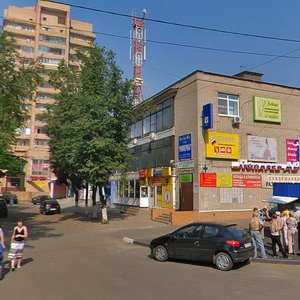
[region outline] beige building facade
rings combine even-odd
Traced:
[[[49,109],[49,105],[55,103],[54,97],[57,92],[47,81],[50,70],[56,70],[60,60],[64,60],[77,71],[80,67],[80,63],[75,54],[77,49],[89,47],[90,43],[94,41],[95,37],[92,24],[76,20],[71,19],[69,6],[46,1],[38,0],[35,6],[31,7],[23,7],[9,6],[4,12],[4,22],[3,27],[5,31],[10,33],[15,37],[24,64],[29,65],[38,60],[44,67],[44,83],[38,87],[37,91],[33,99],[26,99],[27,103],[24,108],[28,113],[28,120],[25,127],[19,129],[19,135],[15,146],[14,147],[14,152],[27,160],[25,177],[19,178],[7,178],[9,188],[13,190],[24,190],[30,192],[44,192],[63,195],[66,192],[64,187],[60,189],[56,184],[56,177],[51,173],[50,166],[49,138],[46,134],[45,128],[45,124],[41,116]]]
[[[169,113],[157,116],[157,105],[161,106],[168,99],[172,99],[172,117],[168,128],[154,127],[148,128],[148,114],[134,123],[132,131],[132,141],[129,146],[130,152],[134,156],[132,170],[136,177],[135,186],[131,182],[120,185],[114,175],[111,183],[113,201],[118,204],[130,204],[137,205],[146,204],[141,194],[148,191],[144,186],[149,186],[146,207],[205,212],[214,211],[247,211],[255,206],[260,207],[265,205],[262,200],[273,197],[273,183],[300,183],[299,159],[300,99],[300,89],[292,87],[262,82],[262,73],[245,72],[232,76],[228,76],[200,71],[195,71],[146,101],[153,110],[150,114],[150,126],[152,126],[152,115],[156,114],[156,125],[166,118],[170,118]],[[135,189],[139,182],[141,193],[135,192],[135,202],[130,201],[131,187]],[[158,151],[157,155],[152,155],[152,151]],[[168,139],[170,144],[164,142]]]

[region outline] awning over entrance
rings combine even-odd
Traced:
[[[275,196],[272,197],[264,200],[263,201],[265,202],[279,204],[287,204],[292,202],[298,199],[299,198],[291,197]]]

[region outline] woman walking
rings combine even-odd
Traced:
[[[28,232],[27,228],[24,224],[23,220],[19,220],[16,227],[14,229],[11,241],[11,248],[9,253],[8,258],[11,259],[11,270],[14,271],[16,267],[16,262],[17,264],[17,268],[21,268],[22,262],[22,255],[25,244],[24,240],[28,237]]]
[[[278,245],[279,249],[282,254],[284,258],[288,258],[288,256],[283,247],[282,246],[280,239],[280,233],[281,227],[280,227],[277,219],[278,217],[279,216],[275,213],[272,218],[272,220],[270,223],[271,226],[270,226],[272,245],[273,257],[278,257],[276,249],[276,245]]]
[[[0,228],[0,280],[4,279],[3,278],[2,268],[3,258],[3,253],[5,248],[5,244],[4,233],[1,227]]]

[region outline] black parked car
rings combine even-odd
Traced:
[[[60,210],[61,210],[60,206],[57,200],[53,199],[51,200],[45,200],[41,203],[40,208],[40,212],[45,215],[48,214],[56,214],[54,213],[60,214]]]
[[[4,198],[4,197],[1,196],[0,199],[0,217],[7,217],[8,215],[8,211],[6,202]]]
[[[251,237],[242,229],[233,224],[198,223],[192,223],[180,228],[173,233],[162,236],[152,240],[150,244],[151,253],[157,261],[165,261],[169,258],[207,262],[211,262],[215,264],[218,269],[226,271],[231,269],[235,263],[243,262],[245,263],[250,261],[254,253],[254,248],[251,242]]]
[[[39,204],[46,200],[52,200],[54,199],[47,195],[39,195],[37,196],[32,198],[32,201],[31,201],[34,205]]]
[[[9,204],[10,204],[11,199],[13,202],[13,204],[17,204],[18,203],[18,199],[17,196],[9,191],[5,191],[4,193],[3,191],[3,197],[8,205]]]

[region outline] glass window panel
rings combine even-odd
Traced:
[[[169,107],[163,110],[163,130],[170,129],[168,128],[172,128],[173,124],[173,111],[172,107]]]
[[[152,114],[150,118],[150,131],[152,132],[156,132],[156,113],[154,114]]]
[[[238,112],[238,102],[236,101],[229,101],[229,114],[233,116],[237,116],[239,115]]]
[[[141,119],[140,121],[136,122],[135,127],[135,137],[138,137],[142,136],[142,128],[143,130],[142,126],[142,122],[143,123]]]
[[[218,113],[220,114],[227,115],[227,100],[219,99],[218,100]]]
[[[162,111],[158,111],[156,115],[157,115],[156,124],[156,132],[158,132],[162,131]]]
[[[150,131],[150,116],[146,117],[143,121],[143,135],[145,135],[149,133]]]

